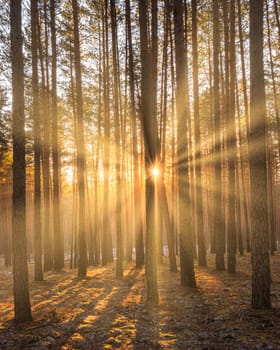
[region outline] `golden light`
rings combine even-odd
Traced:
[[[74,175],[73,168],[69,166],[68,166],[64,168],[64,171],[65,179],[67,183],[68,184],[72,184],[74,180]]]
[[[156,166],[154,166],[151,171],[154,178],[155,180],[160,174],[160,169]]]

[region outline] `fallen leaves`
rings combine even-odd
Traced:
[[[237,275],[229,275],[226,271],[218,272],[214,270],[212,258],[208,258],[210,268],[196,269],[197,289],[183,288],[179,286],[179,275],[170,272],[166,261],[159,266],[158,277],[159,281],[160,303],[158,307],[149,308],[145,303],[145,281],[144,270],[136,270],[132,264],[126,264],[124,279],[115,279],[113,266],[96,268],[89,268],[89,278],[82,280],[77,279],[75,271],[65,271],[61,273],[48,273],[43,283],[31,282],[31,292],[34,322],[16,328],[12,320],[13,315],[11,278],[10,274],[0,271],[1,288],[0,299],[0,349],[7,349],[112,349],[196,349],[200,350],[221,349],[264,349],[269,350],[280,349],[280,309],[274,309],[267,311],[250,309],[250,259],[249,255],[241,258]],[[273,277],[272,298],[275,306],[280,294],[280,257],[276,254],[272,259],[272,273]]]

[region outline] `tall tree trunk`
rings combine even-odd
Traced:
[[[120,149],[121,145],[120,134],[120,117],[119,94],[119,85],[118,56],[117,58],[118,53],[117,44],[118,40],[117,33],[117,26],[116,15],[115,0],[110,0],[111,20],[112,42],[113,67],[114,85],[114,110],[115,132],[116,162],[115,166],[116,170],[116,244],[117,248],[116,271],[116,277],[123,277],[123,253],[121,215],[122,190],[121,187],[121,158]]]
[[[51,230],[50,217],[51,213],[50,202],[50,119],[50,113],[49,106],[50,102],[49,95],[49,78],[48,69],[49,57],[48,42],[49,44],[48,33],[47,0],[44,0],[44,18],[45,50],[45,57],[43,57],[43,50],[41,41],[39,35],[39,46],[41,66],[42,86],[43,86],[42,97],[42,108],[44,116],[42,123],[43,127],[42,161],[42,167],[44,208],[44,238],[43,242],[44,258],[44,271],[50,271],[53,266],[53,247],[51,235]],[[44,70],[44,60],[45,62],[45,73]]]
[[[240,108],[239,97],[237,91],[238,91],[237,78],[236,80],[236,96],[237,118],[237,142],[239,151],[236,152],[240,154],[237,156],[236,173],[236,194],[237,198],[236,213],[237,231],[237,235],[238,249],[241,256],[245,255],[244,254],[244,249],[243,242],[245,235],[247,227],[247,221],[245,216],[246,214],[245,202],[242,178],[241,150],[242,136],[240,118]]]
[[[152,47],[153,43],[149,45],[150,41],[148,37],[148,5],[146,0],[139,0],[139,13],[140,35],[141,59],[141,103],[145,151],[145,171],[146,179],[145,183],[146,197],[146,255],[145,266],[147,286],[147,302],[154,303],[158,303],[157,270],[156,252],[155,201],[156,192],[154,179],[151,175],[151,169],[155,164],[157,160],[158,152],[157,122],[155,113],[155,107],[152,105],[154,101],[152,94],[153,86],[152,79],[152,75],[155,71],[152,66]],[[157,7],[157,0],[154,1]]]
[[[198,266],[207,266],[206,257],[206,251],[204,234],[203,215],[203,208],[202,201],[203,203],[202,192],[201,167],[201,152],[200,129],[199,99],[198,71],[198,55],[197,32],[197,0],[192,0],[192,42],[193,76],[193,97],[194,103],[193,107],[195,127],[195,175],[196,207],[197,236],[198,244]]]
[[[192,134],[192,125],[194,124],[193,119],[191,115],[190,100],[189,73],[189,69],[186,69],[186,75],[185,79],[186,83],[186,103],[187,111],[186,109],[187,130],[190,130],[189,134],[187,138],[188,161],[190,165],[188,168],[188,172],[189,180],[190,184],[189,191],[190,214],[192,231],[193,253],[193,257],[197,260],[197,254],[196,243],[197,239],[196,235],[197,231],[196,208],[196,200],[195,177],[195,146],[190,135]],[[189,28],[188,21],[189,23],[189,18],[188,14],[190,14],[188,0],[183,0],[183,22],[184,28],[185,50],[185,64],[187,68],[189,65],[189,58],[188,56],[189,48],[188,44],[189,40]]]
[[[102,252],[102,265],[106,265],[107,263],[111,261],[111,256],[112,255],[111,246],[110,218],[107,216],[109,204],[109,168],[110,146],[110,121],[109,98],[109,61],[108,54],[109,56],[108,47],[108,0],[105,0],[104,2],[103,27],[103,70],[104,100],[104,194],[104,199],[103,206],[104,204],[103,227]]]
[[[267,31],[268,39],[269,57],[271,77],[272,81],[273,97],[274,103],[275,115],[277,131],[278,141],[278,152],[280,156],[280,129],[279,110],[277,90],[276,83],[275,71],[272,52],[271,33],[271,28],[269,20],[269,9],[268,0],[265,0],[266,16]],[[275,232],[275,228],[274,221],[275,223],[274,212],[274,204],[273,185],[272,166],[271,161],[272,163],[271,151],[270,146],[267,152],[269,156],[268,159],[268,192],[269,208],[270,236],[270,246],[271,254],[277,250],[276,236]],[[275,3],[275,12],[278,6]]]
[[[271,282],[269,254],[268,218],[267,211],[267,191],[266,146],[266,128],[265,121],[266,117],[264,72],[263,61],[263,0],[250,0],[250,99],[250,171],[251,193],[251,209],[252,251],[252,306],[255,308],[271,308],[270,294]]]
[[[59,153],[58,130],[58,126],[57,97],[57,60],[56,27],[55,0],[50,0],[51,26],[51,35],[52,57],[52,147],[53,169],[53,218],[54,240],[54,268],[58,270],[64,267],[64,253],[63,234],[61,228],[60,201],[59,173]]]
[[[13,126],[13,193],[12,198],[13,202],[12,225],[12,240],[13,262],[14,301],[15,323],[27,322],[32,320],[31,308],[29,294],[28,270],[27,261],[26,221],[26,173],[25,150],[25,136],[24,97],[24,78],[23,57],[22,46],[23,46],[22,27],[22,5],[21,1],[15,0],[10,0],[10,28],[11,50],[12,78],[12,89],[13,99],[12,104]]]
[[[176,129],[175,125],[176,121],[175,110],[175,79],[174,56],[174,48],[173,37],[171,27],[171,14],[172,10],[168,1],[168,5],[169,10],[168,15],[169,35],[170,45],[170,67],[171,73],[170,71],[171,79],[171,114],[172,118],[171,123],[172,133],[171,138],[172,136],[171,145],[171,160],[172,167],[171,190],[171,205],[172,203],[171,211],[173,214],[172,227],[173,235],[175,243],[175,254],[179,256],[178,231],[177,233],[178,219],[178,202],[177,179],[177,166],[175,166],[177,154],[176,153]]]
[[[98,215],[99,211],[98,204],[101,197],[99,186],[99,180],[98,176],[99,172],[99,164],[101,152],[101,136],[102,138],[101,129],[101,121],[102,117],[101,114],[102,92],[102,51],[101,42],[102,44],[101,35],[100,25],[99,23],[98,45],[99,65],[98,69],[99,73],[98,80],[99,87],[98,100],[98,112],[97,131],[98,137],[97,141],[96,154],[96,161],[94,171],[94,184],[95,188],[94,209],[94,213],[95,215],[94,220],[95,224],[94,227],[95,231],[94,240],[94,245],[95,265],[100,264],[100,227]]]
[[[214,144],[215,166],[214,195],[214,228],[215,242],[216,264],[216,270],[224,270],[224,227],[222,211],[222,186],[221,182],[222,176],[222,168],[221,170],[222,158],[221,126],[220,107],[220,89],[219,66],[219,42],[220,38],[219,33],[219,0],[213,0],[213,82],[214,86],[213,90],[214,106]]]
[[[171,11],[171,7],[167,0],[165,2],[165,22],[164,45],[163,49],[162,70],[163,74],[162,83],[162,111],[161,118],[162,120],[160,128],[160,140],[162,156],[162,176],[158,178],[161,180],[159,187],[160,193],[159,198],[161,206],[161,218],[162,224],[165,224],[166,233],[167,239],[169,262],[171,272],[178,272],[177,267],[175,251],[175,239],[172,220],[170,218],[170,209],[169,211],[167,196],[165,184],[165,175],[166,144],[167,124],[167,114],[168,92],[167,81],[168,83],[168,43],[169,37],[171,33],[171,23],[170,19]],[[173,179],[173,171],[172,171],[171,182]],[[174,121],[174,113],[171,113],[173,119]],[[173,200],[171,200],[171,206],[173,206]],[[171,105],[174,105],[172,98]],[[172,95],[173,93],[173,85],[172,87]],[[174,163],[172,160],[171,162],[173,165]],[[171,52],[171,56],[174,54]],[[173,62],[173,59],[170,60]],[[174,169],[172,166],[172,170]],[[173,73],[170,74],[174,75]]]
[[[196,287],[193,259],[193,238],[190,213],[190,187],[189,182],[188,159],[187,121],[187,110],[186,91],[187,93],[186,78],[185,43],[184,33],[183,14],[183,4],[182,0],[176,0],[174,3],[174,20],[175,42],[176,74],[176,103],[177,125],[177,160],[178,182],[179,210],[179,225],[180,247],[181,282],[182,286]]]
[[[71,249],[70,268],[77,268],[77,256],[78,258],[77,249],[77,239],[78,217],[77,213],[78,209],[77,186],[77,166],[76,168],[77,160],[77,110],[76,103],[75,82],[73,71],[74,60],[73,55],[73,50],[71,42],[71,37],[69,37],[70,46],[69,51],[69,56],[70,78],[70,88],[72,100],[73,125],[73,137],[75,141],[76,149],[73,149],[72,156],[73,181],[72,186],[72,210],[71,245]]]
[[[229,185],[229,204],[228,221],[227,244],[227,265],[229,273],[235,273],[236,269],[236,199],[237,201],[236,192],[236,185],[235,181],[236,175],[235,169],[237,149],[236,144],[235,110],[235,84],[236,80],[235,63],[235,0],[230,0],[230,36],[229,59],[230,63],[229,72],[230,73],[229,80],[229,113],[227,127],[227,144],[229,176],[228,187]]]
[[[83,108],[82,85],[81,71],[80,54],[79,22],[78,15],[79,17],[79,6],[77,0],[72,0],[74,31],[74,58],[76,82],[77,115],[77,174],[79,198],[79,215],[78,238],[78,277],[85,277],[87,272],[87,251],[86,236],[85,213],[85,171],[86,167],[85,154],[84,129],[83,122]]]
[[[134,199],[135,221],[135,238],[136,260],[136,267],[141,268],[144,263],[144,250],[143,231],[143,227],[141,211],[142,210],[141,205],[140,179],[139,178],[139,165],[137,145],[136,115],[135,90],[135,85],[134,62],[133,55],[132,36],[131,27],[130,4],[130,0],[126,0],[126,21],[127,29],[128,51],[129,73],[129,89],[131,108],[132,137],[133,159],[133,169],[134,191]]]
[[[214,122],[214,96],[213,81],[212,52],[212,45],[211,41],[212,35],[211,36],[210,26],[208,26],[209,32],[207,42],[208,50],[207,48],[208,58],[209,81],[210,91],[210,117],[208,126],[209,130],[210,137],[209,142],[209,149],[207,158],[207,162],[209,161],[211,165],[208,167],[205,166],[206,176],[206,187],[207,185],[206,194],[206,208],[208,236],[209,241],[210,251],[212,254],[215,253],[215,244],[214,221],[214,176],[212,176],[213,172],[213,159],[214,155],[213,153],[215,141]],[[209,4],[209,9],[211,8],[212,4]],[[207,172],[209,174],[207,177]]]
[[[242,25],[242,21],[241,4],[240,0],[237,0],[238,12],[238,26],[240,46],[240,53],[242,76],[243,94],[245,113],[245,143],[243,147],[241,147],[241,162],[242,176],[242,180],[244,191],[244,203],[246,212],[245,213],[246,227],[247,225],[246,234],[246,248],[249,253],[251,250],[251,243],[249,229],[250,231],[250,215],[249,211],[250,203],[250,199],[249,190],[246,189],[250,186],[245,186],[246,182],[245,175],[245,168],[248,150],[249,124],[249,107],[247,87],[247,81],[245,64],[244,45]]]
[[[31,0],[31,18],[32,52],[32,83],[33,105],[33,122],[34,144],[34,275],[35,281],[43,281],[42,253],[41,221],[41,134],[40,123],[39,100],[38,71],[38,17],[37,0]]]

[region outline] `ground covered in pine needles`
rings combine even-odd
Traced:
[[[167,260],[159,267],[158,275],[160,302],[157,307],[148,306],[145,302],[145,281],[144,270],[136,270],[133,264],[125,264],[124,279],[115,279],[114,266],[89,268],[87,278],[82,280],[78,279],[75,271],[65,270],[59,273],[46,273],[44,282],[31,282],[31,298],[34,321],[23,326],[16,327],[13,322],[12,287],[12,271],[1,267],[0,272],[0,349],[146,349],[271,349],[280,349],[280,254],[271,257],[272,279],[272,298],[273,308],[267,311],[253,310],[250,306],[251,287],[250,276],[250,256],[238,257],[237,272],[234,276],[224,272],[215,271],[213,256],[208,256],[208,268],[196,268],[197,289],[181,288],[179,273],[170,273]]]

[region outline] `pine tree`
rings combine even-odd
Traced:
[[[13,115],[13,189],[12,204],[13,208],[12,219],[12,236],[13,258],[14,303],[15,315],[16,324],[33,320],[32,319],[29,291],[27,256],[26,225],[26,172],[25,149],[25,136],[24,95],[24,81],[23,58],[23,53],[22,49],[23,45],[22,27],[22,2],[17,0],[10,1],[10,24],[11,46],[12,79],[13,99],[12,111]]]
[[[269,255],[269,235],[268,224],[267,201],[266,136],[265,114],[266,116],[265,97],[264,70],[263,61],[263,0],[250,0],[250,139],[250,172],[251,194],[251,211],[252,257],[252,306],[255,308],[270,308],[271,304],[270,295],[271,281]]]
[[[196,284],[194,272],[193,253],[193,236],[190,213],[190,188],[188,176],[188,151],[187,128],[187,109],[186,92],[187,88],[186,83],[186,75],[185,46],[183,16],[183,4],[182,0],[176,0],[174,3],[174,20],[175,42],[176,76],[176,104],[177,126],[177,145],[178,179],[179,213],[180,256],[181,274],[181,285],[184,286],[195,287]]]

